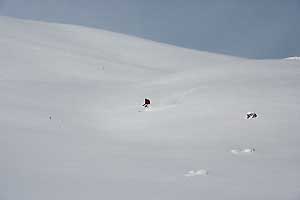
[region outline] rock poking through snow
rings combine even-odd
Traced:
[[[258,115],[254,112],[247,112],[246,115],[246,119],[253,119],[258,117]]]

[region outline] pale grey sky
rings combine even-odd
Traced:
[[[300,0],[0,0],[0,14],[10,16],[56,22],[76,24],[99,28],[137,36],[153,40],[190,48],[245,57],[258,58],[278,58],[290,56],[300,56]]]

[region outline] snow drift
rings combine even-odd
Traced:
[[[0,110],[0,159],[0,199],[6,200],[101,199],[160,199],[164,200],[171,199],[257,199],[300,199],[300,145],[299,125],[300,113],[300,68],[299,63],[286,60],[251,60],[185,49],[110,32],[76,26],[18,20],[6,17],[0,17]],[[260,117],[254,120],[244,120],[244,114],[252,110],[258,111]],[[143,101],[146,97],[151,99],[151,112],[141,112]],[[238,149],[239,156],[233,155],[232,150]],[[256,150],[249,153],[243,150],[249,148]],[[185,176],[188,171],[193,176]]]

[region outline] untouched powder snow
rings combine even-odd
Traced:
[[[300,64],[283,60],[250,60],[185,49],[110,32],[76,26],[45,23],[0,17],[0,159],[0,200],[81,200],[94,199],[151,200],[198,199],[217,200],[221,199],[240,200],[296,200],[300,198]],[[258,118],[246,120],[245,115],[249,111],[258,113]],[[148,110],[143,109],[144,98],[149,98],[152,103]]]

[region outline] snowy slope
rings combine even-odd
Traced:
[[[250,60],[185,49],[105,31],[73,26],[19,20],[0,16],[0,125],[1,129],[0,136],[0,200],[48,200],[124,199],[128,200],[221,199],[249,199],[295,200],[300,198],[300,133],[300,63],[287,60]],[[141,106],[145,97],[150,98],[154,105],[146,112]],[[249,120],[243,119],[249,110],[258,113],[258,118]]]

